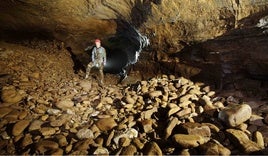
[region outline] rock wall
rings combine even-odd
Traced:
[[[149,37],[151,44],[151,48],[170,53],[179,52],[184,46],[194,42],[207,40],[223,34],[227,31],[238,26],[243,19],[253,14],[265,12],[267,10],[268,2],[265,0],[220,0],[222,1],[214,0],[209,1],[201,0],[129,0],[125,1],[117,0],[78,0],[41,0],[37,1],[33,0],[6,0],[0,2],[0,24],[1,37],[7,38],[5,34],[11,35],[8,32],[22,33],[19,36],[28,36],[34,32],[61,40],[73,48],[75,53],[81,53],[83,48],[96,37],[103,39],[107,42],[109,38],[114,37],[121,26],[117,23],[121,20],[130,23],[136,27],[144,34]]]

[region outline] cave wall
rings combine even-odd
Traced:
[[[223,34],[232,29],[240,26],[244,24],[244,19],[253,14],[260,14],[267,12],[268,4],[267,0],[207,0],[109,0],[11,0],[0,1],[0,27],[1,37],[4,38],[11,32],[22,33],[21,36],[27,36],[34,32],[41,33],[63,41],[69,46],[73,48],[75,53],[79,53],[83,52],[83,48],[97,37],[106,40],[115,35],[118,29],[118,20],[122,20],[130,23],[141,31],[145,35],[149,37],[151,44],[151,48],[160,52],[172,53],[177,52],[193,42],[203,41],[214,38]],[[256,22],[258,18],[253,18],[249,22]]]

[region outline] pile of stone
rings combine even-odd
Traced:
[[[3,87],[2,92],[2,98],[3,102],[0,113],[1,119],[1,129],[2,145],[1,154],[119,154],[129,155],[140,154],[152,154],[156,155],[165,154],[205,154],[231,154],[231,151],[239,153],[250,153],[262,150],[265,146],[263,137],[261,133],[257,131],[252,134],[247,128],[247,124],[244,123],[252,117],[251,108],[245,104],[230,104],[224,107],[223,98],[213,98],[215,92],[209,90],[209,87],[201,87],[203,84],[196,84],[184,78],[177,79],[173,76],[168,77],[164,75],[162,78],[154,78],[148,81],[143,81],[124,88],[122,92],[114,86],[96,91],[90,92],[92,83],[80,80],[80,83],[72,83],[77,85],[69,87],[78,91],[75,95],[66,95],[70,98],[65,97],[53,102],[39,100],[34,98],[30,99],[28,95],[21,93],[13,87]],[[24,96],[28,97],[26,98],[27,103],[20,102]],[[57,91],[63,97],[62,90]],[[22,103],[25,106],[19,107]]]
[[[68,60],[58,63],[52,62],[51,70],[44,72],[33,71],[22,69],[16,69],[17,77],[15,74],[13,82],[2,87],[1,92],[0,117],[0,154],[55,154],[59,155],[66,154],[87,154],[106,155],[110,154],[131,155],[196,154],[228,155],[233,154],[250,154],[263,151],[267,146],[268,140],[265,132],[267,125],[267,119],[253,113],[250,106],[232,97],[217,97],[214,91],[210,90],[210,87],[202,83],[195,83],[182,77],[178,78],[172,75],[164,75],[145,81],[141,81],[127,86],[115,85],[99,86],[97,82],[92,79],[84,80],[73,74],[66,77],[64,73],[72,72],[72,68],[66,68],[65,62],[69,65]],[[30,58],[29,63],[34,70],[38,66],[43,67],[43,63],[34,65]],[[63,57],[67,57],[67,53],[59,54]],[[54,54],[48,54],[52,61]],[[24,57],[28,57],[32,53],[28,52]],[[38,58],[31,55],[37,63]]]

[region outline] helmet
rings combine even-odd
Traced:
[[[96,39],[95,42],[95,43],[100,42],[101,42],[100,39]]]

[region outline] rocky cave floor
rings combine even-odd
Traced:
[[[130,77],[122,84],[116,84],[118,77],[109,74],[105,74],[105,85],[100,86],[94,77],[87,80],[83,79],[83,72],[75,74],[73,69],[74,65],[69,52],[56,42],[35,42],[22,44],[0,43],[0,77],[1,93],[0,116],[0,154],[55,154],[60,155],[64,154],[83,155],[89,154],[154,155],[168,154],[172,155],[179,154],[185,155],[192,154],[226,155],[235,154],[267,154],[268,136],[268,102],[260,99],[252,100],[239,99],[233,96],[225,96],[213,90],[207,85],[201,82],[193,82],[185,78],[172,75],[162,75],[130,84],[127,81],[136,77]]]

